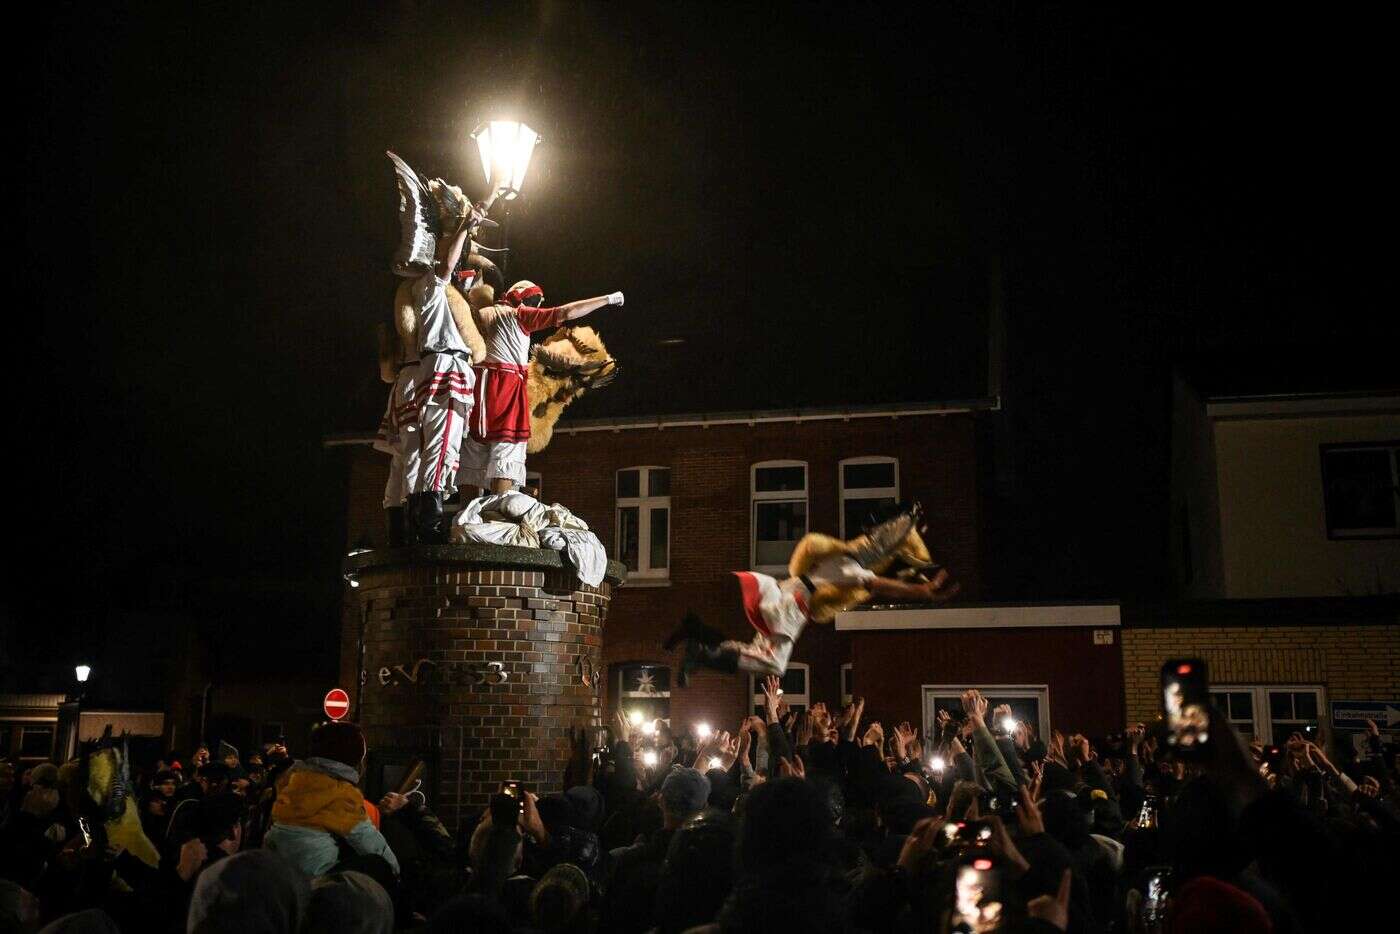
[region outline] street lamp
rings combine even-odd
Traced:
[[[471,134],[477,145],[487,183],[490,188],[488,203],[498,195],[508,201],[513,200],[519,195],[535,147],[540,141],[539,134],[523,123],[512,121],[487,121],[478,126]]]

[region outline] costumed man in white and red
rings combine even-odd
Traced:
[[[525,483],[526,444],[531,436],[527,386],[531,334],[582,317],[601,307],[624,304],[622,291],[552,307],[543,307],[543,289],[525,279],[512,286],[497,304],[476,311],[476,321],[486,343],[486,359],[475,368],[475,405],[462,453],[459,484],[501,494]]]
[[[417,491],[419,460],[418,410],[416,388],[420,365],[416,348],[405,346],[391,326],[381,328],[381,378],[390,385],[389,397],[372,447],[391,456],[391,462],[383,499],[387,522],[388,546],[397,548],[407,543],[404,506],[406,499]]]
[[[876,526],[850,542],[813,532],[805,536],[795,548],[789,564],[790,576],[780,581],[768,575],[752,571],[734,572],[739,581],[743,611],[756,632],[751,641],[725,640],[719,631],[704,625],[696,614],[688,614],[664,644],[668,651],[683,642],[685,647],[678,680],[685,687],[693,668],[707,668],[723,672],[743,671],[763,675],[784,675],[798,639],[809,622],[831,622],[837,613],[876,597],[895,603],[942,602],[955,596],[961,587],[950,579],[947,570],[934,563],[918,531],[919,513],[916,506]]]

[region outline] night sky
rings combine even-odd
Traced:
[[[988,310],[998,276],[1008,334],[1000,462],[987,465],[991,597],[1163,597],[1169,371],[1181,364],[1222,390],[1251,392],[1394,386],[1393,171],[1387,41],[1373,23],[1233,15],[1205,5],[1106,10],[1090,4],[965,3],[901,10],[851,5],[405,4],[101,11],[59,3],[11,43],[11,123],[21,131],[11,189],[24,234],[11,261],[14,376],[9,580],[0,603],[0,689],[112,642],[170,644],[172,625],[213,630],[221,664],[298,670],[333,656],[343,535],[343,455],[321,448],[326,434],[372,429],[384,403],[375,368],[374,328],[389,312],[396,198],[385,148],[480,195],[480,168],[466,135],[481,118],[516,115],[546,137],[509,220],[511,278],[531,277],[556,301],[624,289],[628,304],[595,319],[623,369],[615,385],[572,408],[567,417],[973,398],[987,395]]]

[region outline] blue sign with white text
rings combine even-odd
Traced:
[[[1380,730],[1400,731],[1400,700],[1384,701],[1352,701],[1338,700],[1331,703],[1333,727],[1340,729],[1366,730],[1366,720],[1372,720]]]

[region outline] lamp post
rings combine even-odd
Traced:
[[[538,133],[522,122],[493,120],[481,123],[470,135],[476,143],[488,189],[487,197],[481,206],[483,213],[487,213],[498,198],[509,203],[519,196],[535,148],[541,140]],[[501,227],[501,244],[497,251],[501,253],[501,269],[504,276],[508,260],[508,225],[509,211],[508,206]]]
[[[85,664],[77,664],[74,669],[76,685],[74,689],[69,691],[65,701],[60,705],[55,740],[55,755],[62,763],[76,757],[81,738],[81,706],[86,684],[91,676],[92,666]]]

